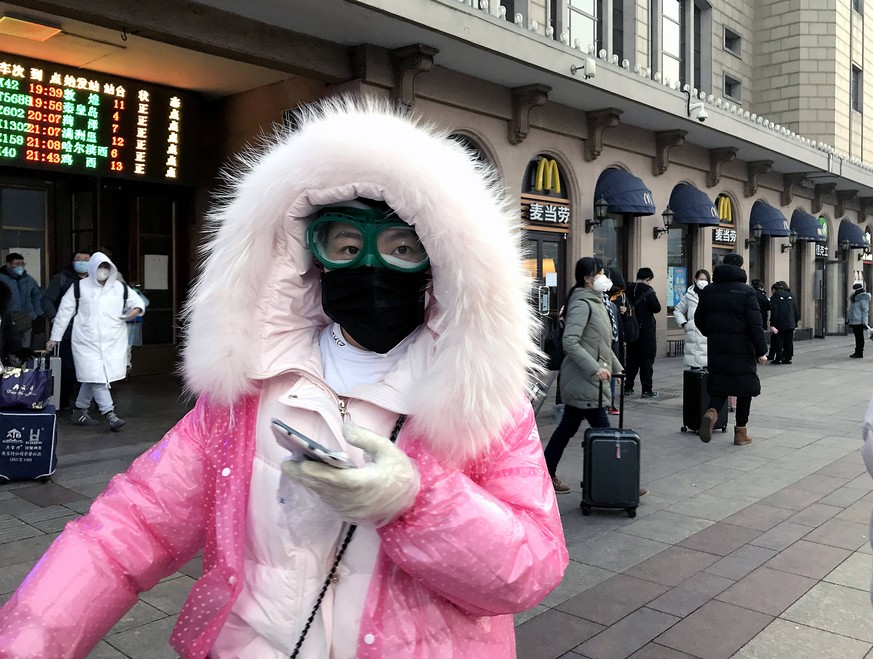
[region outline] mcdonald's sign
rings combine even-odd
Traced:
[[[535,191],[540,192],[550,191],[560,195],[561,192],[561,184],[559,168],[557,162],[553,159],[542,157],[537,166],[535,182]]]
[[[730,198],[725,195],[720,195],[717,200],[716,210],[717,210],[719,219],[724,223],[729,224],[733,224],[732,209],[732,204]]]

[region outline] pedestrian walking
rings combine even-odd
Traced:
[[[34,322],[46,313],[43,297],[43,291],[37,282],[26,270],[26,263],[24,258],[20,253],[12,252],[6,256],[6,265],[0,269],[0,281],[10,289],[11,295],[10,307],[12,318],[20,334],[22,346],[31,347],[34,331]]]
[[[731,253],[725,256],[723,262],[713,270],[713,283],[704,288],[700,295],[695,317],[696,326],[708,340],[708,378],[707,389],[710,396],[710,408],[704,413],[699,432],[700,439],[705,443],[709,442],[720,411],[730,396],[737,396],[735,421],[734,444],[741,446],[753,442],[747,431],[752,398],[760,394],[760,381],[757,374],[757,364],[765,364],[767,348],[761,323],[761,316],[754,290],[746,284],[746,272],[742,269],[743,259],[739,254]]]
[[[711,281],[710,273],[704,269],[699,269],[694,276],[694,282],[674,308],[674,320],[685,331],[684,352],[684,364],[693,369],[703,369],[707,367],[707,339],[696,326],[694,317],[699,301],[699,294]]]
[[[762,319],[762,326],[764,330],[767,330],[769,326],[770,300],[766,294],[766,292],[763,281],[759,277],[751,280],[751,285],[755,292],[757,304],[758,303]]]
[[[73,254],[72,261],[51,279],[45,293],[45,299],[51,306],[49,319],[54,320],[63,297],[75,281],[80,281],[88,276],[88,269],[91,252],[78,251]],[[72,350],[72,328],[76,319],[72,318],[59,344],[59,356],[61,360],[61,369],[59,405],[59,410],[65,409],[71,405],[71,399],[76,393],[77,382]]]
[[[281,659],[376,657],[508,657],[515,653],[513,613],[536,606],[562,579],[568,560],[557,503],[548,478],[534,416],[526,391],[539,354],[530,340],[537,322],[527,302],[529,283],[521,266],[520,224],[495,176],[446,133],[378,103],[331,99],[307,108],[299,126],[259,156],[251,155],[222,207],[215,211],[203,270],[188,305],[184,373],[198,404],[163,440],[114,480],[85,516],[71,523],[0,612],[0,648],[13,656],[84,657],[136,601],[138,591],[148,590],[204,548],[203,571],[180,612],[170,642],[181,657]],[[320,443],[315,455],[352,468],[339,468],[303,457],[292,436],[305,446]]]
[[[72,284],[62,299],[52,328],[51,339],[46,345],[49,350],[62,341],[68,327],[75,317],[72,333],[72,350],[77,379],[82,384],[74,405],[72,419],[75,424],[91,426],[100,423],[88,415],[93,400],[113,431],[119,431],[127,422],[116,415],[110,389],[111,383],[126,378],[128,335],[127,323],[143,313],[145,305],[136,291],[117,281],[115,265],[102,252],[96,252],[88,260],[88,277]]]
[[[611,289],[612,283],[605,274],[600,258],[584,257],[577,261],[575,268],[575,284],[568,297],[563,338],[565,356],[560,369],[560,390],[564,409],[562,418],[545,448],[545,460],[555,493],[567,493],[571,489],[557,477],[556,470],[568,442],[578,431],[583,419],[593,428],[610,427],[604,403],[604,386],[611,381],[613,373],[621,373],[622,367],[612,348],[612,325],[603,295]]]
[[[855,349],[850,358],[863,358],[865,339],[864,335],[868,327],[871,295],[864,290],[864,285],[860,282],[854,282],[852,289],[852,293],[849,299],[849,308],[847,316],[847,323],[852,329],[855,339]]]
[[[785,281],[777,281],[772,288],[773,292],[770,299],[770,309],[771,339],[770,352],[773,356],[772,365],[791,364],[794,352],[793,340],[796,327],[800,319],[800,312],[794,297]]]
[[[658,394],[653,388],[653,367],[657,352],[656,322],[655,314],[660,313],[662,308],[655,292],[651,285],[654,275],[650,268],[645,267],[638,269],[636,281],[628,285],[627,292],[632,313],[636,315],[639,328],[639,337],[634,341],[627,341],[627,369],[626,394],[630,395],[634,394],[634,384],[638,373],[640,377],[641,395],[644,398],[657,398]]]
[[[617,268],[609,268],[605,271],[613,286],[605,296],[608,300],[607,309],[610,313],[613,330],[613,340],[612,345],[613,351],[624,369],[626,362],[626,343],[624,331],[624,323],[628,316],[628,305],[625,278]],[[610,404],[607,408],[608,415],[619,415],[620,411],[616,405],[616,386],[618,378],[614,375],[610,383]]]

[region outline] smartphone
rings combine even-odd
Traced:
[[[332,451],[279,420],[274,418],[270,422],[278,443],[291,452],[296,459],[307,459],[323,463],[339,469],[351,469],[356,467],[345,452],[339,451]]]

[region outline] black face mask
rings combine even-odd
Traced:
[[[321,276],[323,310],[327,315],[364,348],[380,354],[386,354],[424,322],[426,272],[412,273],[397,272],[381,268],[364,267],[324,271]]]

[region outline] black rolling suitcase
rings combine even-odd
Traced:
[[[683,374],[683,424],[680,432],[698,432],[701,424],[703,414],[709,407],[709,395],[707,391],[707,383],[708,373],[706,369],[686,369]],[[728,405],[726,404],[719,413],[714,429],[719,429],[727,433],[728,421]]]
[[[55,471],[57,464],[57,422],[54,406],[46,405],[42,410],[24,411],[0,411],[0,483],[12,480],[39,480],[46,481]]]
[[[623,508],[629,517],[634,518],[639,502],[640,480],[640,436],[633,430],[623,428],[624,398],[624,377],[618,379],[620,384],[619,428],[588,428],[585,433],[583,442],[584,454],[581,510],[583,515],[590,515],[592,508]],[[603,392],[601,383],[601,404]]]

